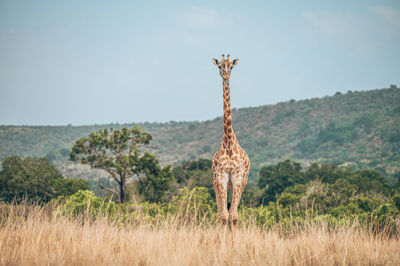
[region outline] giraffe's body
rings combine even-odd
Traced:
[[[238,63],[238,58],[230,62],[229,54],[226,61],[223,54],[221,63],[217,59],[213,59],[215,65],[220,68],[220,74],[223,80],[224,119],[224,132],[221,145],[219,149],[215,154],[212,161],[213,179],[213,183],[217,201],[218,213],[218,218],[219,222],[225,225],[229,219],[234,230],[238,220],[238,214],[237,209],[240,201],[241,195],[246,185],[250,167],[250,162],[248,156],[239,143],[233,131],[230,100],[230,93],[229,80],[231,69]],[[228,213],[227,198],[228,188],[231,192],[231,205]]]

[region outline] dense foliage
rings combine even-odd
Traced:
[[[197,187],[202,187],[206,188],[212,197],[215,198],[215,193],[213,188],[212,177],[212,164],[211,160],[205,159],[198,159],[200,160],[187,161],[180,164],[174,167],[173,168],[173,176],[176,182],[176,187],[186,187],[190,189]]]
[[[80,179],[65,179],[57,169],[44,158],[36,158],[28,157],[24,159],[16,156],[2,158],[2,169],[0,172],[0,199],[7,202],[25,200],[39,202],[46,202],[55,197],[71,195],[81,189],[88,189],[89,187],[86,182]]]
[[[98,168],[107,172],[110,176],[109,185],[107,186],[99,182],[100,187],[114,194],[120,203],[124,203],[126,199],[126,187],[128,179],[134,177],[138,178],[139,182],[144,182],[148,183],[152,180],[149,178],[159,174],[163,176],[164,172],[160,173],[158,163],[155,156],[147,152],[143,153],[139,150],[140,146],[149,144],[152,138],[150,134],[146,132],[140,127],[133,127],[131,130],[125,127],[120,130],[106,129],[90,134],[88,137],[77,140],[73,146],[70,155],[70,160],[90,165],[93,168]],[[160,183],[162,178],[156,179]],[[158,184],[153,184],[152,187],[156,186]],[[117,187],[113,184],[117,182]],[[142,180],[146,177],[146,181]]]
[[[331,164],[325,164],[319,165],[315,163],[305,170],[302,170],[301,164],[287,160],[274,165],[268,166],[261,168],[260,173],[260,177],[258,183],[259,187],[263,189],[262,202],[274,201],[286,188],[294,186],[298,184],[305,184],[313,180],[319,180],[323,183],[334,184],[341,184],[347,187],[347,189],[353,188],[355,193],[380,193],[387,196],[390,192],[389,184],[382,175],[375,171],[371,170],[359,170],[355,171],[350,168],[339,168],[338,166]]]
[[[241,144],[249,154],[252,164],[250,178],[255,182],[260,168],[266,164],[275,164],[287,158],[294,158],[303,165],[311,162],[328,163],[349,166],[355,169],[374,169],[385,175],[391,183],[394,175],[399,175],[400,162],[400,89],[394,86],[389,89],[355,92],[350,91],[345,94],[338,93],[333,96],[281,103],[273,105],[250,108],[233,109],[233,126]],[[0,126],[0,158],[13,155],[45,157],[55,163],[65,176],[89,178],[107,177],[101,172],[89,171],[81,166],[68,164],[68,152],[75,141],[101,129],[112,127],[119,129],[125,126],[129,127],[133,125],[114,125],[107,125],[52,127]],[[162,165],[173,164],[198,158],[211,158],[220,144],[223,127],[221,117],[210,121],[196,122],[142,123],[141,126],[154,137],[153,145],[158,148],[154,151]]]
[[[167,201],[170,194],[166,193],[171,189],[171,185],[173,181],[172,173],[171,171],[171,167],[169,166],[162,168],[156,165],[152,171],[147,173],[146,177],[141,179],[136,183],[138,190],[139,194],[143,196],[146,201],[153,202],[163,202]]]
[[[269,228],[276,226],[287,229],[292,227],[297,228],[304,226],[311,222],[319,222],[334,227],[341,224],[350,224],[355,223],[376,231],[386,230],[390,233],[400,233],[400,194],[396,192],[393,196],[383,197],[379,194],[366,195],[356,194],[356,187],[343,179],[339,179],[333,184],[325,184],[318,180],[311,181],[305,185],[301,184],[287,187],[274,202],[256,207],[241,206],[239,213],[241,223],[248,224],[254,223],[262,228]],[[127,223],[154,223],[161,222],[165,219],[173,219],[174,223],[214,224],[216,220],[216,205],[210,194],[206,188],[196,187],[190,190],[185,187],[180,190],[178,195],[173,197],[169,202],[151,203],[147,202],[135,203],[128,203],[116,205],[109,201],[95,196],[89,191],[81,191],[59,202],[62,212],[67,215],[89,217],[93,219],[106,216],[118,222]]]
[[[128,221],[136,223],[154,221],[159,218],[164,218],[168,215],[172,215],[179,220],[178,222],[188,223],[215,222],[216,204],[206,189],[201,187],[196,187],[191,190],[184,188],[180,189],[179,194],[173,197],[170,202],[154,203],[149,202],[116,204],[111,201],[101,197],[95,196],[93,192],[86,190],[81,190],[74,194],[68,197],[60,197],[50,202],[51,205],[59,206],[62,214],[71,217],[83,217],[92,219],[96,219],[102,217],[106,217],[126,222]],[[139,215],[141,221],[137,221]]]
[[[106,201],[105,199],[95,196],[94,193],[88,190],[80,190],[72,195],[68,197],[61,197],[50,203],[53,204],[56,202],[61,203],[61,210],[64,214],[69,215],[75,217],[80,216],[83,214],[88,214],[90,218],[94,219],[96,217],[100,216],[111,215],[115,213],[117,207],[115,203],[111,201]]]

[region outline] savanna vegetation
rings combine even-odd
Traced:
[[[398,139],[396,135],[399,128],[399,88],[342,94],[326,98],[284,103],[273,106],[243,109],[234,111],[235,128],[241,143],[250,154],[253,172],[239,207],[239,230],[234,234],[217,226],[215,196],[212,185],[212,171],[210,158],[218,140],[219,120],[191,123],[144,124],[144,128],[114,125],[110,130],[103,126],[83,127],[0,127],[1,154],[0,191],[0,264],[12,265],[53,264],[250,264],[260,265],[271,264],[373,264],[398,265],[400,261],[400,199]],[[25,156],[33,153],[33,146],[37,157]]]
[[[79,264],[92,265],[188,265],[195,264],[222,265],[297,265],[301,264],[330,265],[398,265],[400,258],[400,241],[393,223],[396,219],[391,212],[399,199],[395,197],[372,214],[370,219],[354,219],[346,213],[337,220],[318,215],[310,208],[302,219],[296,219],[296,215],[288,215],[285,206],[292,201],[282,198],[282,202],[263,207],[250,208],[242,206],[240,210],[240,227],[233,234],[215,224],[215,204],[205,188],[195,188],[191,190],[185,188],[167,204],[143,202],[118,204],[98,197],[89,191],[80,191],[65,198],[58,198],[43,206],[22,204],[16,205],[0,204],[0,264],[9,265]],[[368,209],[368,204],[363,204],[361,199],[353,209],[360,207]]]
[[[265,231],[251,222],[241,226],[236,232],[233,239],[230,233],[212,225],[204,223],[200,226],[191,224],[182,225],[176,222],[180,217],[146,222],[147,213],[142,213],[135,220],[144,222],[138,224],[117,219],[113,216],[98,214],[94,220],[85,215],[72,218],[62,213],[62,209],[52,209],[35,206],[18,205],[20,206],[1,205],[0,210],[0,264],[5,265],[204,265],[366,265],[398,265],[400,260],[400,240],[384,232],[379,233],[361,228],[358,224],[343,224],[332,227],[323,221],[311,222],[295,227],[291,230],[278,226]]]

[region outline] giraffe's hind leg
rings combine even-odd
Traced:
[[[234,230],[235,229],[238,221],[238,213],[237,209],[240,202],[242,190],[241,188],[241,184],[237,184],[233,186],[232,193],[232,201],[229,212],[230,214],[230,220],[231,226]]]

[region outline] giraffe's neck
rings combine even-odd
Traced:
[[[233,143],[234,135],[232,125],[231,105],[230,102],[230,94],[229,79],[223,79],[223,92],[224,112],[224,127],[223,144],[225,148],[229,151],[230,151],[232,146],[231,144]]]

